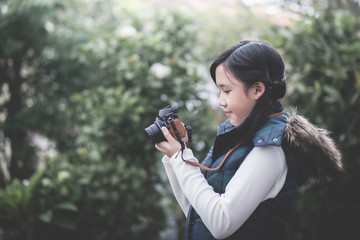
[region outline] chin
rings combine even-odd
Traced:
[[[234,126],[238,126],[238,125],[242,124],[242,121],[229,119],[231,124]]]

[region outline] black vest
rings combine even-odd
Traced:
[[[276,197],[265,201],[261,203],[241,227],[232,235],[225,239],[256,240],[289,240],[288,224],[288,220],[295,202],[297,190],[296,171],[295,163],[290,150],[286,143],[282,141],[282,135],[287,123],[288,114],[282,114],[269,119],[264,125],[256,134],[252,145],[241,145],[234,150],[220,169],[214,172],[202,170],[202,172],[209,183],[217,193],[224,193],[226,186],[253,147],[257,147],[270,145],[282,147],[284,151],[288,168],[287,176],[284,186]],[[232,127],[229,121],[227,121],[219,126],[218,133],[214,145],[209,152],[202,164],[208,167],[217,167],[223,159],[228,150],[236,145],[234,141],[234,132],[236,132],[236,128]],[[202,221],[200,217],[192,207],[190,208],[186,223],[185,239],[198,240],[206,240],[215,239],[211,234]],[[283,111],[282,104],[275,104],[272,109],[273,113]],[[236,208],[242,206],[233,206]]]

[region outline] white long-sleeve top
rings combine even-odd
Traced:
[[[181,158],[181,154],[175,154],[171,158],[164,156],[162,160],[171,186],[175,196],[186,217],[191,205],[199,215],[205,225],[216,239],[222,239],[234,234],[253,212],[261,202],[274,197],[279,193],[285,182],[287,171],[286,159],[283,151],[281,147],[271,146],[264,146],[262,147],[255,147],[246,157],[241,165],[227,185],[223,194],[214,192],[213,187],[209,185],[199,168],[185,163]],[[198,162],[190,149],[185,149],[183,153],[183,158],[187,160]]]

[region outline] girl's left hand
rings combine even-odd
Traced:
[[[171,135],[169,131],[166,127],[162,127],[161,131],[162,129],[163,134],[167,141],[165,141],[155,144],[155,147],[160,151],[167,155],[170,158],[176,153],[180,151],[181,149],[181,144]],[[187,137],[183,139],[181,139],[185,142]]]

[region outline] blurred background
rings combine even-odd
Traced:
[[[241,40],[250,39],[262,39],[277,47],[287,64],[288,88],[285,104],[289,111],[293,108],[319,126],[329,129],[342,152],[347,173],[333,183],[315,186],[307,185],[299,189],[299,196],[290,225],[292,240],[328,240],[359,239],[360,235],[360,69],[360,0],[270,0],[266,1],[234,0],[167,0],[0,0],[0,240],[81,240],[150,239],[183,240],[185,219],[172,194],[160,160],[162,156],[146,138],[143,129],[153,123],[159,109],[171,104],[178,106],[181,120],[193,128],[193,150],[201,162],[213,143],[217,127],[224,119],[221,109],[217,107],[217,91],[208,71],[211,62],[221,51]]]

